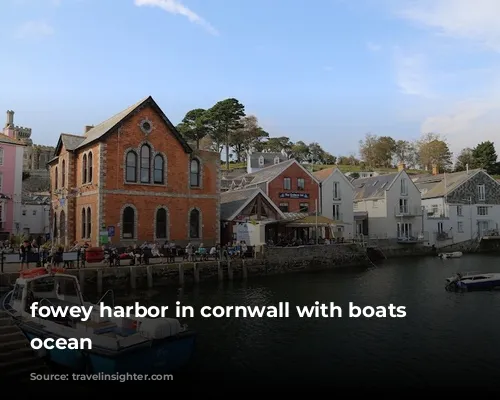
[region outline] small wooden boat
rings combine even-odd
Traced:
[[[443,253],[438,254],[438,257],[443,259],[452,258],[458,258],[462,257],[463,253],[459,251],[455,252]]]

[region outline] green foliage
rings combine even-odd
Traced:
[[[493,142],[487,141],[479,144],[472,150],[472,154],[473,168],[479,168],[484,169],[490,174],[494,174],[499,172],[499,165],[497,161],[497,156],[495,148]]]
[[[189,141],[195,141],[198,150],[200,146],[200,142],[209,132],[209,125],[206,116],[206,110],[199,108],[188,111],[185,116],[181,123],[177,126],[177,130]]]

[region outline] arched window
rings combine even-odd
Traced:
[[[83,184],[87,183],[87,156],[88,155],[84,154],[82,160],[82,182]]]
[[[89,152],[87,160],[88,170],[87,177],[88,183],[90,183],[92,182],[93,174],[93,156],[92,152]]]
[[[192,239],[200,238],[200,214],[199,210],[195,209],[194,209],[190,212],[189,221],[190,230],[189,232]]]
[[[198,160],[197,159],[193,159],[192,161],[191,159],[190,172],[190,183],[191,187],[199,187],[200,185],[200,164]]]
[[[159,239],[166,239],[167,237],[167,213],[166,209],[162,208],[161,208],[157,210],[156,215],[156,238]]]
[[[164,161],[163,156],[159,154],[155,156],[154,161],[154,183],[157,184],[163,184],[164,182]]]
[[[66,225],[66,221],[65,212],[62,210],[60,214],[59,221],[60,228],[59,231],[60,237],[63,238],[65,237]]]
[[[53,229],[53,237],[56,238],[58,237],[58,223],[57,214],[58,213],[54,212]]]
[[[137,155],[134,151],[130,151],[127,153],[126,160],[126,181],[129,182],[137,182]]]
[[[122,219],[122,227],[123,231],[122,235],[124,239],[133,239],[135,235],[135,210],[131,207],[129,206],[124,209]]]
[[[81,217],[81,238],[83,239],[87,238],[86,233],[86,209],[84,208],[82,208]]]
[[[87,219],[87,228],[86,235],[87,233],[87,238],[91,238],[92,232],[92,214],[90,206],[89,208],[88,206],[86,215]]]
[[[58,188],[58,168],[56,165],[55,170],[54,185],[54,189],[57,190]]]
[[[62,185],[61,185],[64,189],[66,182],[65,183],[66,178],[66,167],[65,160],[63,160],[62,163],[62,180],[61,178]]]
[[[149,146],[144,144],[141,148],[140,153],[141,162],[140,167],[140,182],[143,183],[150,183],[151,162],[150,156],[151,150]]]

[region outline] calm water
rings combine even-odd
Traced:
[[[444,279],[458,271],[500,272],[500,256],[472,255],[460,259],[410,258],[388,261],[376,268],[295,274],[264,278],[247,282],[201,284],[199,288],[187,288],[182,292],[161,293],[157,291],[137,294],[145,304],[173,304],[176,299],[198,308],[204,305],[269,305],[288,300],[292,306],[332,301],[346,308],[350,301],[358,305],[386,305],[390,303],[407,306],[407,317],[394,319],[337,318],[331,319],[300,319],[293,313],[289,319],[210,319],[195,318],[183,321],[199,332],[196,356],[188,371],[182,375],[192,380],[211,379],[217,375],[228,382],[252,381],[253,385],[274,383],[299,384],[414,385],[498,385],[498,372],[500,365],[500,292],[484,292],[460,294],[445,292]]]

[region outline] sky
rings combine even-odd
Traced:
[[[180,122],[187,111],[194,108],[209,108],[218,101],[231,97],[238,98],[271,136],[288,136],[293,141],[318,142],[333,155],[358,154],[358,144],[365,134],[389,135],[397,139],[418,139],[423,133],[432,132],[444,135],[456,156],[461,149],[486,140],[497,141],[500,123],[500,0],[230,0],[33,0],[0,0],[2,58],[0,65],[0,111],[15,110],[15,125],[32,127],[34,143],[56,146],[60,132],[82,134],[85,125],[95,125],[150,94],[174,124]]]

